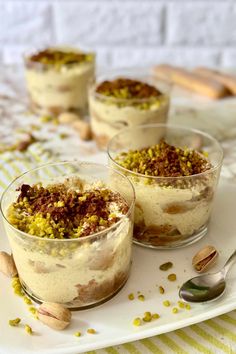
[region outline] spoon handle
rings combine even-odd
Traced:
[[[226,276],[228,272],[232,266],[236,261],[236,249],[231,255],[227,261],[226,262],[223,268],[224,275]]]

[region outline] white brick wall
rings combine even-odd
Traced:
[[[220,65],[228,67],[236,66],[236,1],[230,0],[107,0],[0,0],[0,62],[12,63],[21,61],[22,53],[29,49],[46,46],[53,44],[70,44],[97,51],[98,57],[98,64],[105,66],[116,67],[137,65],[142,66],[160,62],[166,62],[192,66],[197,65]]]

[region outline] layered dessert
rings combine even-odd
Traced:
[[[26,78],[31,108],[35,113],[45,115],[57,115],[65,111],[71,111],[76,113],[83,114],[87,111],[88,102],[87,97],[88,82],[94,78],[95,66],[95,58],[94,54],[81,52],[77,50],[68,48],[49,48],[30,55],[25,58]]]
[[[125,199],[117,192],[113,191],[100,182],[89,184],[76,177],[66,179],[63,183],[51,184],[44,186],[40,183],[33,185],[24,184],[20,186],[18,198],[8,208],[6,214],[7,219],[6,228],[17,268],[22,285],[26,292],[37,301],[62,303],[69,307],[78,308],[90,306],[101,302],[115,294],[123,285],[127,279],[129,271],[131,258],[132,230],[131,216],[129,214],[129,206]]]
[[[157,144],[140,149],[121,152],[114,158],[116,168],[120,167],[130,179],[134,185],[136,194],[134,237],[136,242],[154,247],[170,247],[184,244],[189,239],[206,232],[207,226],[211,211],[213,197],[218,178],[218,170],[214,170],[206,152],[189,148],[183,148],[169,144],[168,142],[163,139]]]
[[[153,123],[162,123],[166,122],[168,113],[169,103],[168,97],[160,92],[157,88],[142,81],[126,78],[117,78],[111,81],[104,81],[92,87],[89,93],[89,107],[91,119],[91,123],[93,135],[99,147],[105,149],[109,140],[120,130],[124,128],[142,124]]]

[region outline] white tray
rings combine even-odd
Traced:
[[[229,274],[226,292],[219,300],[210,303],[193,305],[191,310],[180,310],[178,314],[172,314],[171,309],[178,300],[178,286],[195,274],[191,267],[191,260],[194,253],[206,244],[214,244],[219,251],[220,257],[215,269],[220,268],[235,247],[236,227],[235,206],[236,186],[232,184],[220,183],[208,234],[205,238],[198,243],[182,249],[169,251],[156,251],[134,246],[133,261],[130,278],[125,286],[118,295],[106,303],[96,308],[79,312],[73,312],[73,319],[71,325],[65,330],[61,332],[54,331],[33,319],[22,299],[14,295],[10,285],[10,280],[0,274],[0,354],[12,353],[25,354],[29,353],[52,354],[76,354],[91,350],[132,341],[181,328],[222,314],[236,308],[236,272],[234,267]],[[133,327],[132,320],[138,316],[142,316],[145,311],[158,312],[161,317],[157,320],[139,327]],[[20,317],[24,323],[31,325],[35,333],[32,337],[26,334],[23,328],[17,328],[9,327],[7,320]],[[167,261],[172,261],[174,265],[170,272],[163,272],[159,271],[159,265]],[[145,295],[145,301],[141,302],[137,298],[132,301],[128,300],[128,294],[132,292],[136,295],[138,290]],[[8,243],[1,225],[0,249],[8,249]],[[177,274],[177,282],[169,282],[166,278],[171,271]],[[98,333],[94,335],[86,334],[86,329],[90,327],[96,329]],[[165,295],[159,294],[157,285],[162,285],[165,289]],[[171,308],[164,307],[162,302],[167,299],[171,301]],[[79,330],[84,334],[79,338],[73,336],[74,332]]]

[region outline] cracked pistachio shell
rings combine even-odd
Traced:
[[[214,246],[208,245],[207,245],[197,253],[195,255],[192,260],[192,264],[195,270],[200,273],[205,271],[209,269],[215,262],[218,256],[218,252]]]
[[[9,277],[13,277],[17,275],[17,271],[13,257],[13,256],[5,252],[1,251],[0,254],[0,272],[1,272],[7,276]]]
[[[62,330],[67,327],[70,323],[71,319],[71,311],[61,305],[56,303],[44,302],[46,303],[41,304],[39,308],[38,309],[38,317],[41,322],[53,329],[58,330]]]

